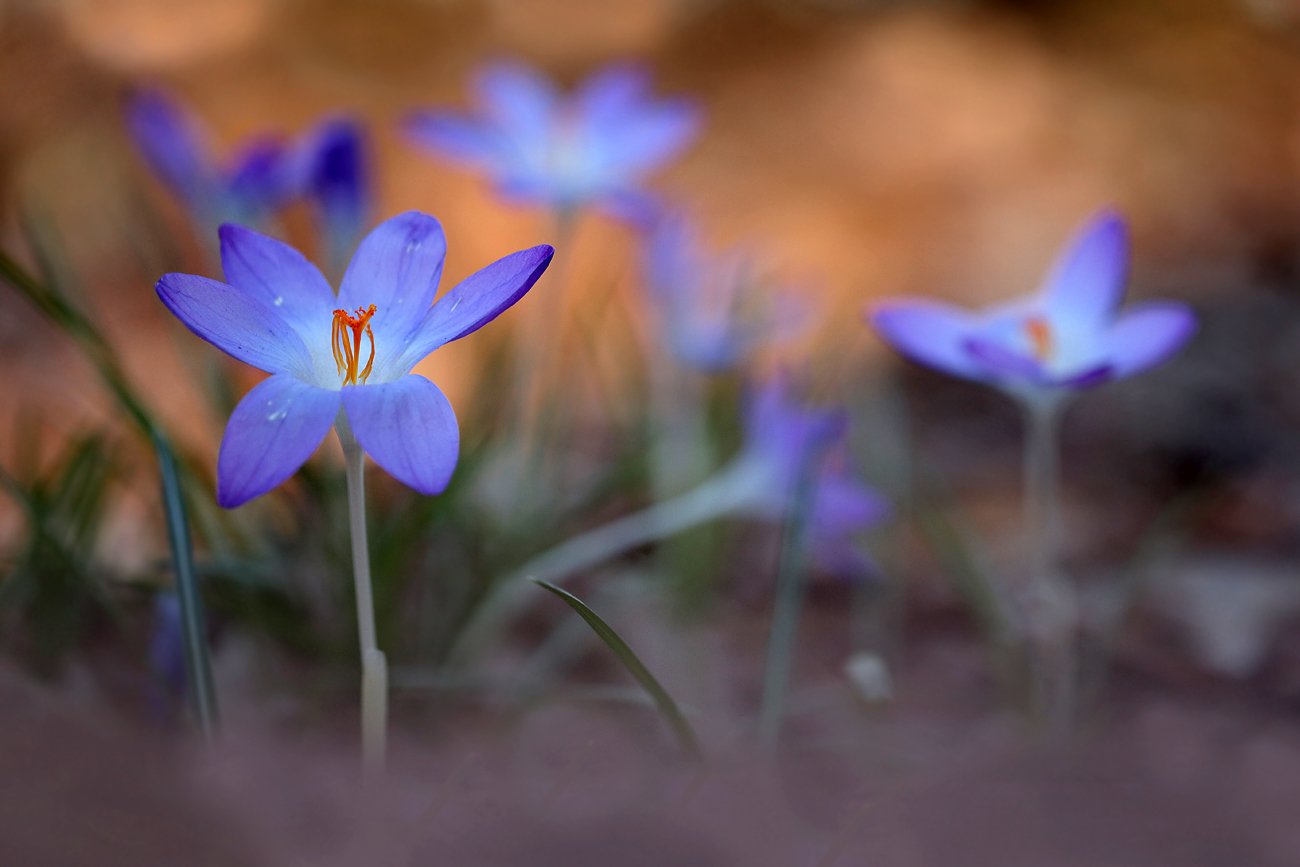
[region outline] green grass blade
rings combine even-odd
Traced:
[[[600,639],[609,647],[632,675],[651,697],[659,711],[672,729],[684,753],[693,760],[701,759],[702,754],[698,739],[676,703],[621,637],[591,609],[577,597],[565,590],[545,581],[533,578],[535,583],[559,597],[587,622]]]
[[[206,627],[197,575],[194,566],[189,526],[183,495],[174,457],[164,438],[155,432],[154,441],[160,465],[163,495],[178,598],[180,603],[186,667],[191,699],[195,715],[205,739],[212,740],[218,717],[215,686],[212,675]]]
[[[5,252],[0,249],[0,277],[31,303],[56,325],[75,340],[94,366],[127,415],[139,430],[147,434],[151,433],[155,425],[141,398],[133,390],[114,351],[95,325],[72,304],[63,293],[34,277]]]

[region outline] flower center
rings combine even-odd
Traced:
[[[1032,317],[1025,321],[1025,330],[1031,342],[1035,356],[1041,362],[1047,362],[1054,353],[1055,342],[1050,324],[1045,319],[1038,317]]]
[[[374,337],[369,322],[378,309],[373,303],[366,309],[358,308],[353,315],[342,309],[336,309],[333,314],[332,333],[332,347],[339,375],[343,378],[343,385],[365,383],[372,369],[375,353]],[[362,336],[363,332],[370,342],[369,357],[364,369],[358,370]]]

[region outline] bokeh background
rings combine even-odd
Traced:
[[[652,187],[698,217],[711,244],[744,244],[775,279],[800,288],[816,312],[808,333],[757,362],[762,371],[796,367],[810,394],[851,407],[854,455],[865,477],[894,499],[901,517],[865,541],[882,575],[867,587],[818,578],[805,606],[788,736],[778,757],[757,755],[736,732],[752,717],[771,602],[772,534],[751,527],[700,540],[721,562],[687,615],[635,591],[615,605],[630,641],[669,669],[678,639],[715,661],[707,687],[680,678],[726,748],[702,783],[663,760],[662,740],[647,712],[575,696],[568,686],[626,680],[591,647],[525,712],[468,690],[419,687],[477,593],[473,583],[642,502],[634,484],[567,511],[553,526],[510,534],[430,506],[408,538],[399,525],[415,499],[375,472],[375,493],[397,539],[420,539],[392,556],[398,573],[380,620],[394,659],[414,674],[397,704],[392,780],[369,811],[355,800],[347,583],[329,584],[347,555],[338,512],[321,504],[341,491],[333,438],[290,494],[200,530],[227,733],[214,753],[195,749],[182,711],[162,712],[148,656],[155,590],[169,582],[155,467],[72,342],[14,292],[0,291],[0,458],[14,476],[58,478],[74,445],[107,455],[94,524],[78,541],[86,583],[54,593],[80,614],[45,621],[9,610],[0,624],[0,754],[0,851],[11,864],[81,863],[97,851],[124,862],[359,864],[389,847],[416,863],[533,864],[1286,865],[1300,856],[1300,193],[1300,5],[1282,0],[877,0],[10,0],[0,10],[0,240],[16,258],[53,276],[102,324],[134,385],[208,478],[225,416],[212,381],[237,399],[257,375],[211,360],[158,302],[151,285],[166,270],[210,274],[209,245],[143,164],[123,125],[123,101],[140,85],[164,85],[188,103],[226,149],[255,132],[297,133],[331,112],[365,120],[377,219],[412,208],[438,215],[449,238],[446,286],[511,251],[557,239],[547,215],[502,201],[483,178],[417,151],[397,130],[411,108],[465,105],[468,77],[486,59],[519,57],[570,86],[605,63],[632,58],[652,67],[658,93],[697,98],[705,116],[701,137]],[[1091,212],[1110,204],[1130,217],[1135,242],[1130,297],[1190,301],[1202,319],[1193,345],[1161,369],[1083,396],[1064,428],[1066,563],[1081,583],[1096,658],[1084,731],[1068,748],[1044,746],[1004,692],[993,634],[969,582],[1020,568],[1019,416],[997,393],[900,363],[861,322],[864,304],[887,295],[930,295],[976,307],[1034,289],[1060,245]],[[569,352],[578,469],[615,463],[644,394],[654,326],[645,316],[635,232],[597,213],[584,216],[555,270],[501,324],[438,352],[418,368],[447,390],[471,445],[492,440],[486,375],[503,340],[561,278],[566,315],[596,336]],[[32,543],[30,515],[12,495],[0,504],[7,581]],[[504,639],[495,664],[509,667],[545,634],[551,611]],[[865,653],[888,664],[889,698],[844,665]],[[314,252],[309,216],[291,209],[282,226],[287,241]],[[440,571],[471,574],[465,587],[438,583]]]

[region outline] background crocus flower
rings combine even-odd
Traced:
[[[791,293],[769,291],[756,278],[751,258],[742,250],[731,250],[711,257],[703,248],[696,225],[681,215],[670,215],[657,222],[647,240],[645,256],[646,281],[658,315],[661,334],[672,356],[681,364],[711,373],[734,368],[762,345],[791,339],[808,323],[808,306]]]
[[[1068,246],[1038,294],[984,311],[974,312],[929,300],[907,299],[879,303],[867,317],[878,333],[905,357],[948,373],[996,385],[1022,397],[1067,392],[1137,373],[1159,363],[1183,346],[1195,331],[1196,319],[1187,305],[1165,301],[1142,303],[1119,313],[1128,270],[1129,245],[1126,225],[1119,215],[1105,211],[1089,221]]]
[[[337,419],[376,462],[398,480],[424,494],[437,494],[446,487],[457,461],[459,434],[453,410],[443,393],[426,378],[411,373],[413,366],[436,348],[478,330],[522,297],[547,267],[555,251],[546,244],[512,254],[474,274],[434,302],[445,256],[445,238],[437,219],[412,211],[386,220],[363,240],[344,274],[337,298],[318,269],[291,247],[243,227],[225,224],[220,231],[222,264],[228,284],[194,275],[168,273],[156,284],[160,298],[193,332],[236,358],[272,374],[243,397],[227,424],[218,459],[218,501],[224,507],[236,507],[282,483],[313,453]]]
[[[284,143],[278,137],[267,136],[246,140],[227,160],[219,160],[213,151],[211,134],[181,102],[162,90],[151,88],[136,92],[128,102],[125,117],[134,142],[155,174],[188,207],[197,222],[208,227],[227,221],[260,224],[293,196],[292,181],[286,169]]]
[[[572,96],[561,95],[554,83],[532,68],[513,62],[497,62],[484,67],[474,78],[475,111],[471,114],[434,110],[415,114],[405,123],[408,134],[417,142],[443,156],[489,174],[505,197],[566,212],[587,204],[599,204],[625,216],[640,216],[652,209],[651,200],[639,188],[645,176],[679,154],[696,136],[701,119],[694,103],[684,99],[655,100],[649,96],[650,75],[643,67],[623,65],[608,67],[583,81]]]
[[[308,201],[315,211],[321,234],[331,257],[340,267],[365,230],[370,217],[372,190],[368,151],[362,126],[356,120],[345,117],[334,117],[318,123],[297,138],[289,157],[291,164],[289,169],[293,190]]]
[[[748,408],[743,449],[720,475],[733,477],[741,494],[733,511],[775,521],[785,520],[794,504],[801,476],[807,461],[819,461],[810,507],[814,555],[823,566],[838,572],[867,569],[867,559],[857,552],[848,537],[884,521],[890,514],[889,504],[882,496],[854,478],[843,451],[848,428],[846,413],[837,409],[811,409],[789,399],[786,377],[778,376],[769,381],[752,399]]]

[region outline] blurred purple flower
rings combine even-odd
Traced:
[[[639,218],[654,210],[653,200],[638,188],[645,176],[679,154],[697,136],[701,116],[695,102],[685,99],[654,100],[649,93],[649,71],[634,65],[613,65],[585,79],[572,96],[561,96],[554,83],[532,68],[513,62],[496,62],[481,69],[473,82],[477,110],[471,115],[437,109],[416,113],[405,124],[412,139],[445,157],[488,173],[505,197],[563,212],[596,203],[624,217]]]
[[[764,386],[750,401],[745,424],[745,443],[728,472],[744,480],[738,487],[744,492],[736,511],[775,521],[785,520],[794,504],[802,473],[810,460],[820,464],[811,501],[814,554],[821,565],[833,571],[859,573],[869,568],[869,561],[851,544],[850,534],[865,530],[889,518],[891,509],[883,496],[854,479],[845,454],[847,415],[840,409],[811,409],[789,401],[786,378],[778,376]]]
[[[920,298],[881,302],[870,311],[867,318],[881,336],[907,358],[954,375],[995,385],[1019,397],[1032,398],[1062,394],[1138,373],[1164,360],[1184,345],[1196,330],[1195,316],[1185,304],[1165,301],[1149,302],[1118,312],[1127,277],[1129,250],[1127,227],[1119,214],[1102,211],[1079,232],[1056,265],[1039,293],[977,313]]]
[[[361,237],[369,221],[372,189],[365,138],[361,124],[352,118],[336,117],[320,122],[297,138],[290,155],[291,164],[289,170],[294,190],[312,204],[326,245],[340,265]]]
[[[268,136],[251,139],[240,146],[232,157],[222,163],[213,152],[210,134],[190,111],[174,97],[162,90],[150,88],[136,92],[127,104],[126,119],[131,135],[144,158],[162,182],[181,199],[200,223],[214,225],[226,220],[260,224],[293,196],[292,182],[285,169],[285,145],[280,138]]]
[[[273,374],[245,395],[228,422],[219,452],[217,498],[222,507],[236,507],[285,481],[313,453],[337,419],[377,463],[402,483],[428,495],[443,491],[457,463],[459,432],[451,406],[441,391],[426,378],[409,373],[416,363],[440,346],[478,330],[521,298],[547,267],[555,251],[546,244],[515,253],[470,276],[434,302],[447,248],[442,229],[435,218],[413,211],[386,220],[361,242],[343,277],[337,299],[320,271],[292,247],[243,227],[229,224],[220,229],[222,265],[228,284],[194,275],[166,274],[156,286],[163,303],[195,333],[237,359]]]
[[[154,599],[153,627],[149,648],[149,659],[150,667],[163,694],[174,699],[184,696],[187,686],[187,675],[184,648],[184,639],[179,598],[174,592],[158,592]]]
[[[742,250],[732,250],[710,258],[702,248],[697,227],[679,214],[658,220],[646,244],[645,269],[651,297],[656,306],[662,335],[672,355],[681,363],[710,373],[734,368],[761,345],[791,339],[808,324],[809,306],[793,293],[769,291],[755,279],[750,257]]]

